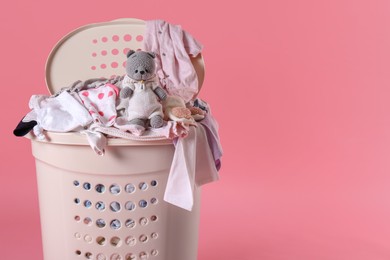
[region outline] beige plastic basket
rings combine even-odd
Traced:
[[[30,135],[32,142],[32,150],[36,163],[44,255],[45,260],[93,259],[102,260],[125,260],[144,259],[167,260],[196,260],[197,254],[200,189],[195,190],[193,211],[189,212],[162,201],[174,151],[171,140],[151,141],[144,142],[119,139],[109,139],[106,153],[103,157],[95,155],[89,146],[85,136],[75,133],[48,133],[49,141],[39,141]],[[123,66],[128,48],[141,49],[146,22],[136,19],[121,19],[115,21],[88,25],[75,30],[59,41],[48,58],[46,70],[46,80],[50,93],[54,92],[78,79],[83,80],[99,77],[109,77],[113,75],[122,75],[125,71]],[[204,74],[203,60],[200,56],[192,60],[202,85]]]

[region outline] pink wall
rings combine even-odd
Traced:
[[[220,132],[225,151],[220,182],[209,185],[203,189],[199,260],[235,259],[240,260],[373,260],[390,259],[390,159],[390,72],[390,2],[385,0],[325,0],[321,1],[301,0],[272,0],[213,1],[201,0],[189,2],[178,0],[154,1],[83,1],[15,0],[6,2],[0,10],[2,99],[0,106],[4,121],[0,129],[0,178],[1,188],[0,239],[1,259],[42,260],[34,163],[28,141],[11,135],[14,126],[28,110],[27,102],[32,94],[46,93],[44,78],[44,62],[51,48],[61,36],[81,25],[124,17],[137,17],[143,19],[163,19],[181,25],[203,43],[207,69],[206,81],[201,96],[212,104],[214,114],[219,120],[221,128]]]

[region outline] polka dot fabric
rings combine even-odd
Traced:
[[[115,123],[116,115],[117,117],[115,105],[116,99],[118,95],[118,88],[114,85],[110,84],[106,84],[102,86],[97,88],[85,90],[79,92],[80,99],[81,99],[83,104],[87,109],[95,122],[101,124],[105,126],[111,126]]]

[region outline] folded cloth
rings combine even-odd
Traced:
[[[142,136],[138,136],[125,131],[129,128],[125,123],[122,125],[115,125],[121,129],[113,127],[106,127],[98,123],[94,123],[89,126],[88,130],[80,132],[86,134],[89,144],[93,150],[98,155],[104,155],[107,144],[107,139],[105,135],[112,137],[117,137],[131,140],[142,141],[149,141],[166,140],[167,138],[172,139],[176,137],[180,137],[184,138],[188,135],[189,127],[185,124],[178,122],[168,121],[163,127],[154,129],[147,130]],[[118,121],[123,118],[118,118],[117,123]],[[122,121],[127,122],[125,119]]]
[[[142,136],[138,136],[133,134],[127,131],[132,129],[127,120],[122,117],[118,117],[114,126],[112,127],[105,127],[101,125],[97,124],[92,124],[89,129],[93,131],[100,132],[112,137],[117,137],[131,140],[146,141],[160,140],[171,139],[179,137],[186,137],[189,130],[189,126],[181,122],[168,121],[164,123],[163,127],[157,128],[151,128],[145,131]]]
[[[78,80],[74,82],[68,86],[61,88],[60,91],[56,92],[53,96],[54,97],[59,95],[63,92],[65,91],[72,94],[73,93],[92,88],[97,88],[103,85],[108,84],[112,84],[116,85],[121,83],[123,76],[116,76],[114,77],[109,79],[105,78],[96,78],[88,79],[84,81]]]

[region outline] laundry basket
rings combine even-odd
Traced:
[[[45,260],[61,260],[82,259],[115,260],[150,259],[161,260],[192,260],[197,258],[200,189],[195,189],[193,210],[189,212],[165,202],[163,197],[174,152],[174,147],[171,140],[149,141],[136,141],[121,139],[108,139],[108,145],[104,156],[97,156],[90,147],[85,136],[77,133],[59,133],[47,132],[48,141],[41,141],[30,135],[32,143],[32,150],[36,163],[44,257]],[[123,74],[127,49],[141,49],[146,22],[135,19],[122,19],[115,21],[84,26],[65,36],[55,47],[49,57],[46,69],[46,79],[49,90],[52,94],[77,79],[83,80]],[[199,77],[200,85],[203,80],[203,60],[198,56],[193,62]]]

